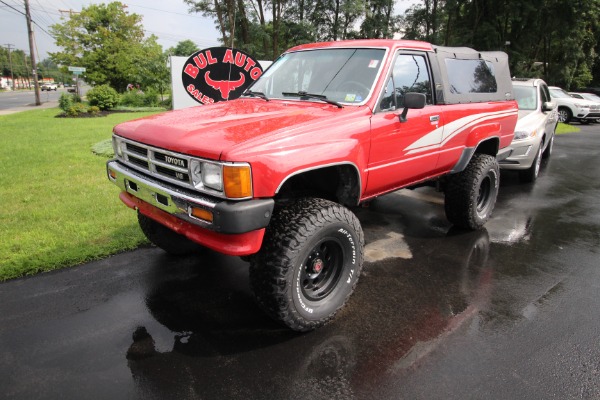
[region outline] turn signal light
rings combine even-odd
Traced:
[[[116,172],[111,169],[109,169],[108,172],[109,177],[113,180],[116,180],[117,179],[117,175]]]
[[[213,221],[213,216],[212,212],[209,211],[204,209],[199,208],[191,207],[190,213],[193,217],[212,223]]]
[[[225,193],[228,198],[246,198],[252,196],[252,187],[250,166],[229,166],[225,165],[223,168],[223,173],[224,189]]]

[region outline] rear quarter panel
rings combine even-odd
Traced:
[[[473,148],[483,141],[490,138],[498,138],[500,149],[509,146],[512,141],[518,116],[518,107],[516,101],[505,101],[501,102],[494,102],[448,105],[443,106],[445,123],[438,164],[440,170],[450,171],[458,160],[465,148]]]

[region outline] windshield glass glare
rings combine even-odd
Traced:
[[[268,98],[294,98],[283,94],[303,92],[326,96],[328,99],[344,103],[355,104],[361,103],[367,99],[371,91],[382,62],[385,53],[385,49],[318,49],[284,54],[267,70],[251,88],[252,91],[264,93]],[[309,101],[319,101],[313,99]]]
[[[529,86],[513,86],[513,90],[515,98],[518,103],[519,110],[535,110],[537,107],[536,88]]]
[[[550,89],[551,96],[554,98],[572,98],[567,92],[561,89]]]

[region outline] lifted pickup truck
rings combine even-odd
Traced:
[[[246,256],[250,263],[250,285],[259,304],[268,314],[295,330],[309,331],[330,321],[353,292],[362,268],[364,240],[360,222],[349,208],[396,189],[434,183],[445,193],[445,209],[448,220],[460,228],[477,229],[487,221],[494,207],[499,185],[498,159],[509,155],[518,109],[513,94],[506,54],[499,52],[479,52],[466,48],[445,48],[418,41],[358,40],[302,45],[288,50],[237,100],[169,112],[120,124],[114,128],[113,142],[116,158],[107,163],[108,178],[121,189],[120,199],[138,212],[139,225],[149,240],[169,253],[181,254],[202,246],[230,255]]]

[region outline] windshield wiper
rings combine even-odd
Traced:
[[[271,100],[262,92],[247,90],[246,91],[242,93],[242,95],[246,95],[254,97],[258,97],[263,99],[267,101]]]
[[[343,105],[340,103],[329,99],[325,96],[324,95],[314,94],[308,93],[304,91],[300,91],[298,92],[282,92],[282,95],[287,96],[296,96],[302,98],[308,98],[317,99],[336,106],[339,108],[343,108]]]

